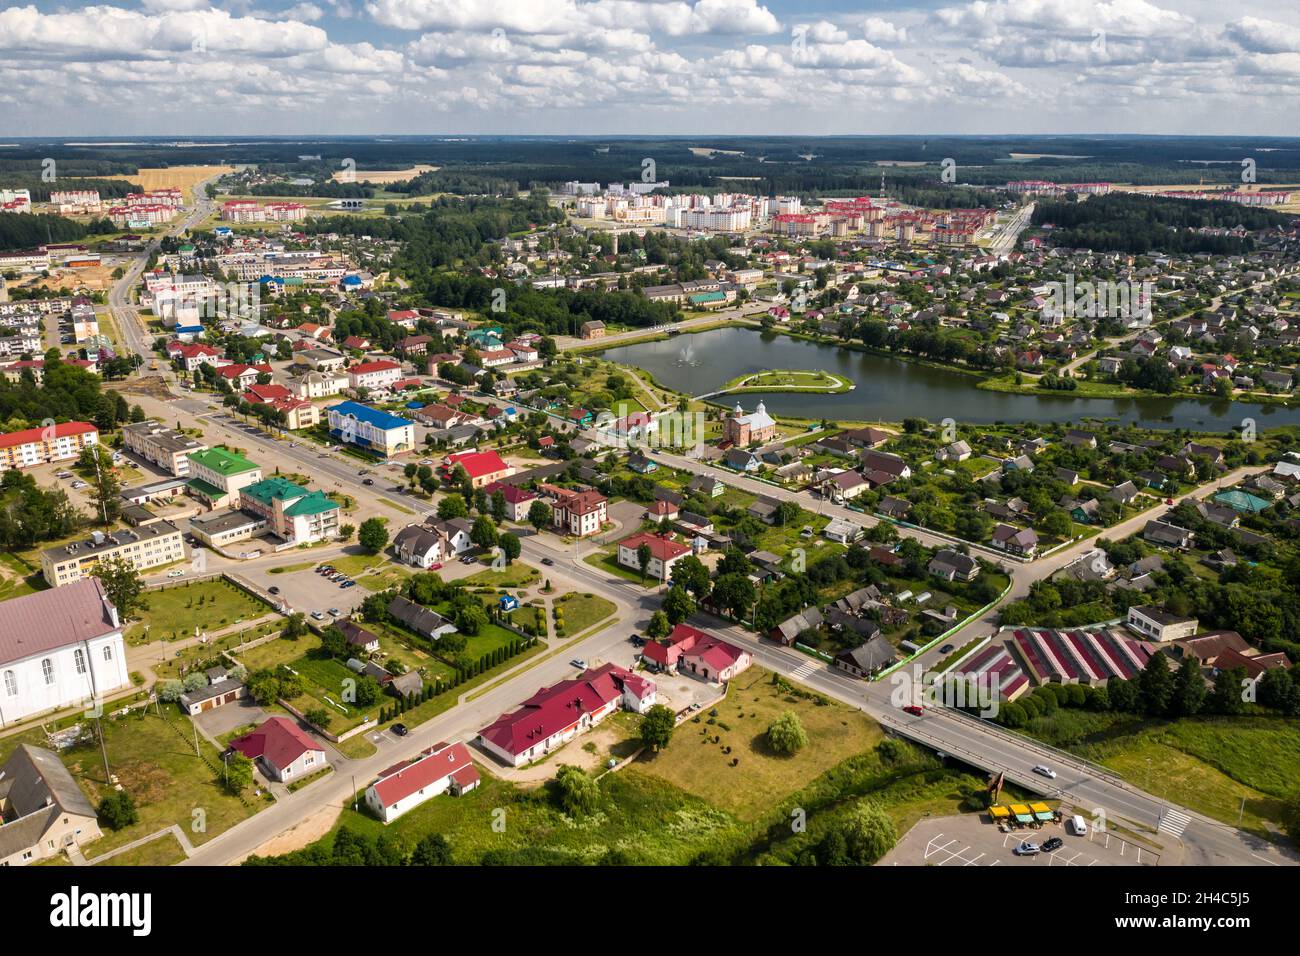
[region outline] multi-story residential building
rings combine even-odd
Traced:
[[[410,420],[352,401],[346,401],[327,409],[327,417],[331,436],[342,441],[383,456],[389,457],[411,451],[415,446],[415,425]]]
[[[82,422],[70,422],[0,435],[0,471],[28,468],[47,463],[77,458],[84,448],[98,443],[98,430],[93,424]]]
[[[235,222],[281,222],[300,221],[306,218],[307,208],[304,204],[296,202],[273,202],[263,205],[251,200],[232,200],[224,203],[221,212],[221,218],[226,221]]]
[[[402,378],[402,371],[400,363],[389,360],[376,360],[350,366],[347,370],[348,381],[351,388],[356,389],[364,388],[370,390],[377,390],[387,388]]]
[[[240,495],[242,510],[266,519],[271,530],[289,544],[305,544],[336,537],[338,533],[341,508],[322,491],[303,488],[278,475],[244,487]]]
[[[335,372],[308,371],[287,380],[287,386],[298,399],[308,400],[326,398],[341,394],[348,386],[349,380],[346,375]]]
[[[261,467],[242,455],[219,446],[190,453],[189,478],[186,488],[187,493],[203,501],[211,508],[240,507],[240,490],[263,479]]]
[[[128,561],[138,570],[143,571],[185,559],[182,532],[170,522],[163,520],[129,529],[123,529],[111,532],[94,531],[89,539],[45,549],[41,555],[42,572],[47,583],[56,588],[79,581],[89,576],[98,562],[115,558]]]
[[[119,614],[98,579],[91,577],[55,591],[42,591],[0,603],[0,726],[9,726],[37,714],[93,700],[98,700],[130,684]]]
[[[42,248],[37,250],[33,250],[6,252],[0,252],[0,274],[9,272],[24,273],[34,273],[46,271],[50,268],[50,256],[46,249]]]
[[[670,578],[672,565],[681,558],[691,553],[691,548],[687,545],[659,535],[641,533],[630,537],[619,542],[617,556],[618,564],[638,572],[642,571],[638,554],[639,549],[643,544],[650,549],[650,560],[645,572],[648,577],[661,581],[666,581]]]
[[[177,477],[187,477],[190,473],[189,455],[209,447],[203,442],[152,420],[123,426],[122,433],[126,449]]]
[[[545,485],[539,489],[552,500],[553,526],[559,533],[576,537],[584,537],[598,532],[607,520],[607,498],[595,489],[574,490]]]

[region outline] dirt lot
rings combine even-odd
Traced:
[[[1003,865],[1053,867],[1122,866],[1159,866],[1160,855],[1149,846],[1130,842],[1112,833],[1091,833],[1082,837],[1074,835],[1063,826],[1049,825],[1039,830],[1024,830],[1002,833],[981,813],[922,820],[913,827],[878,865],[885,866],[991,866]],[[1051,837],[1060,837],[1065,844],[1055,852],[1019,857],[1012,850],[1025,840],[1040,844]]]

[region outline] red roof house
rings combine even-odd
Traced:
[[[323,748],[319,745],[293,721],[285,717],[272,717],[248,734],[231,741],[231,748],[260,763],[265,773],[276,781],[287,782],[319,770],[328,765],[328,758]]]

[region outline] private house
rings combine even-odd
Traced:
[[[823,535],[829,540],[845,545],[850,544],[862,534],[862,528],[852,522],[837,517],[832,519],[823,531]]]
[[[639,549],[644,545],[649,548],[650,558],[648,566],[645,570],[646,577],[663,582],[670,578],[672,565],[679,559],[691,553],[689,546],[663,536],[641,533],[630,537],[619,542],[616,561],[622,566],[640,573],[642,570],[638,554]]]
[[[395,535],[391,546],[394,556],[403,563],[426,570],[443,559],[444,538],[434,531],[422,525],[411,524],[405,527]]]
[[[992,546],[1012,554],[1028,557],[1032,557],[1036,553],[1038,545],[1038,536],[1032,529],[1020,529],[1004,524],[999,524],[994,529],[991,542]]]
[[[443,553],[448,556],[459,556],[474,547],[470,537],[472,530],[472,522],[466,518],[455,518],[443,520],[432,517],[427,517],[423,525],[438,534],[444,539]]]
[[[815,629],[821,626],[825,619],[819,608],[813,605],[783,621],[771,630],[768,635],[771,639],[788,646],[794,643],[800,634],[806,631]]]
[[[881,474],[889,476],[889,480],[910,478],[912,473],[910,467],[904,459],[897,455],[871,450],[865,450],[861,453],[862,471],[870,477],[874,473]],[[875,479],[874,484],[882,484],[886,482]]]
[[[24,744],[19,745],[0,769],[0,867],[21,866],[56,856],[68,847],[88,843],[102,836],[95,810],[55,751]]]
[[[823,496],[837,503],[841,503],[852,500],[871,488],[869,483],[859,472],[846,470],[833,475],[823,482],[821,489]]]
[[[867,678],[895,662],[898,654],[892,644],[882,635],[877,633],[864,643],[851,649],[846,649],[836,654],[832,662],[833,666],[855,677]]]
[[[1156,520],[1151,520],[1146,523],[1143,533],[1144,540],[1151,543],[1181,550],[1189,549],[1193,544],[1195,536],[1193,532],[1176,525]]]
[[[345,637],[349,648],[354,651],[369,654],[377,652],[380,648],[380,641],[379,637],[350,619],[345,619],[338,622],[336,626]]]
[[[457,632],[457,628],[453,623],[434,610],[413,602],[402,596],[395,596],[387,607],[389,615],[415,633],[430,640],[435,641],[445,634]]]
[[[688,485],[688,491],[693,494],[699,493],[711,498],[716,498],[721,496],[725,493],[726,487],[722,481],[714,477],[701,475],[696,475]]]
[[[757,455],[743,448],[734,447],[727,450],[723,457],[722,462],[726,467],[742,473],[758,471],[762,465]]]
[[[959,440],[938,450],[935,454],[935,458],[940,461],[957,462],[964,461],[971,457],[972,450],[969,444],[963,440]]]
[[[601,493],[593,489],[575,490],[546,485],[539,489],[551,499],[553,527],[560,533],[576,537],[583,537],[598,533],[607,520],[608,499]]]
[[[491,499],[499,492],[502,496],[506,505],[506,515],[508,519],[517,523],[521,523],[527,520],[527,516],[533,502],[538,500],[538,495],[533,491],[501,481],[486,485],[485,490]]]
[[[1130,607],[1125,623],[1129,628],[1147,638],[1161,642],[1173,641],[1193,636],[1196,632],[1199,622],[1194,618],[1184,618],[1167,612],[1162,608],[1151,605],[1135,605]]]
[[[435,796],[446,793],[459,796],[476,788],[480,782],[479,773],[474,767],[467,748],[462,742],[442,743],[428,749],[409,762],[397,764],[381,772],[376,780],[365,792],[365,803],[383,823],[387,824]]]
[[[323,747],[318,745],[288,717],[271,717],[251,732],[231,741],[230,748],[241,753],[258,764],[268,778],[283,783],[291,782],[328,766],[328,757]]]
[[[503,714],[478,733],[477,741],[483,749],[510,766],[521,767],[546,756],[597,724],[621,707],[640,713],[648,709],[655,700],[655,683],[612,664],[606,664],[598,668],[585,670],[579,677],[542,688],[514,711]]]
[[[942,549],[936,552],[927,566],[928,573],[947,581],[970,582],[978,576],[980,569],[978,561],[966,554],[950,549]]]

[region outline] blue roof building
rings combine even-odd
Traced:
[[[346,401],[327,408],[327,417],[330,435],[344,442],[385,457],[389,457],[414,449],[416,437],[414,423],[407,419],[354,401]]]

